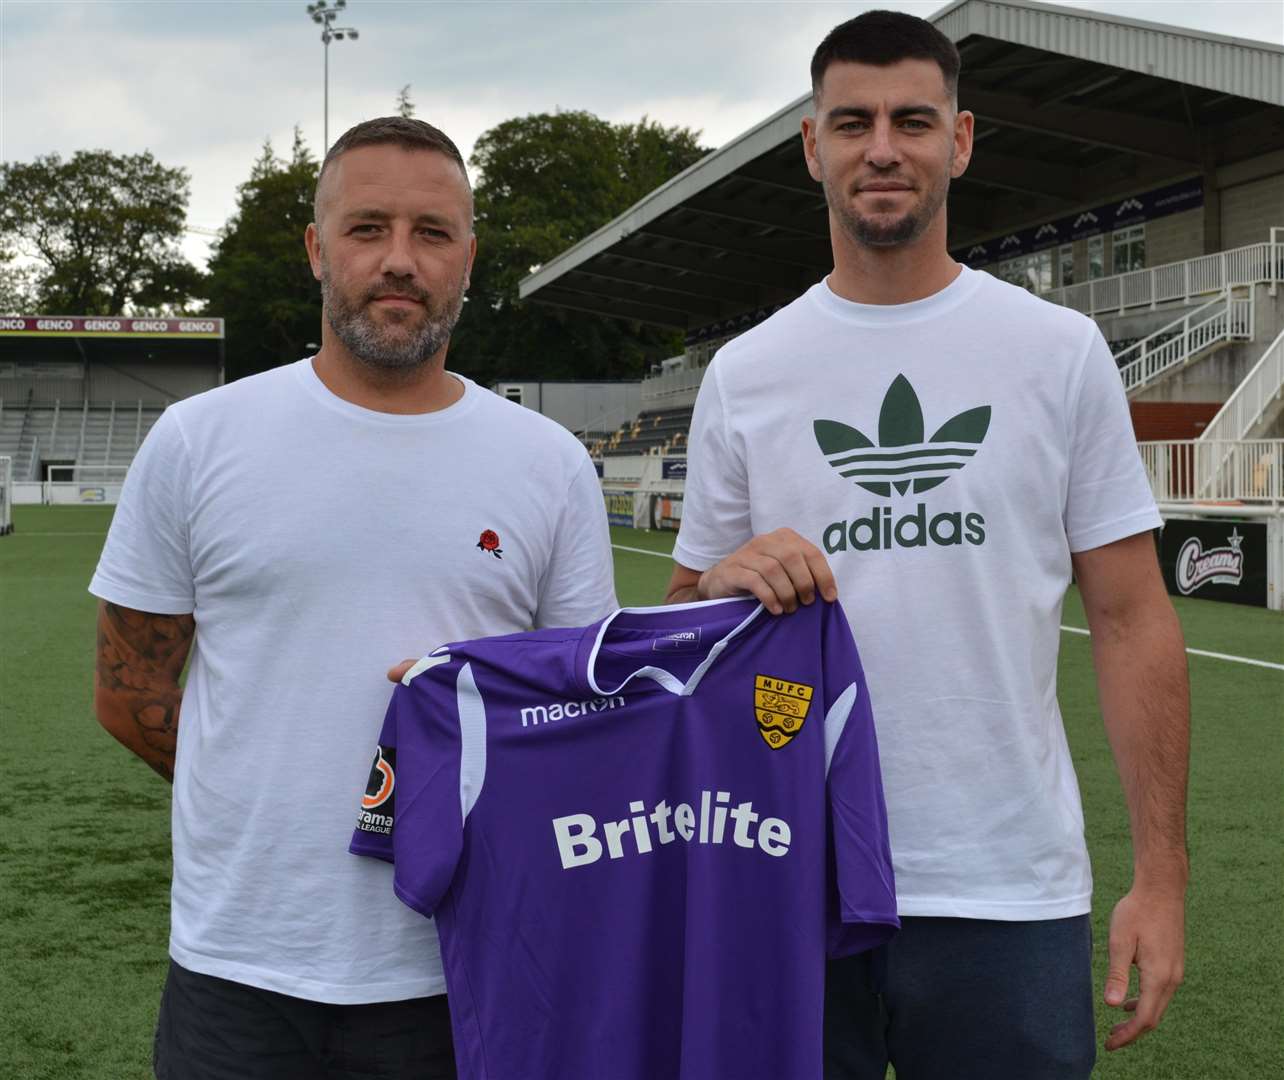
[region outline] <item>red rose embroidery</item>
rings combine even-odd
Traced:
[[[502,548],[500,548],[500,540],[498,534],[492,530],[488,529],[482,532],[476,547],[484,551],[492,554],[497,558],[502,558]]]

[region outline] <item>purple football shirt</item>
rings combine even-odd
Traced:
[[[899,926],[874,730],[864,675],[841,607],[821,602],[775,618],[752,599],[620,610],[589,628],[546,630],[447,645],[420,661],[392,696],[350,851],[395,862],[394,891],[411,908],[437,919],[459,1071],[463,1080],[810,1080],[820,1076],[825,958],[878,945]]]

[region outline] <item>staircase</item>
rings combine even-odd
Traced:
[[[1190,365],[1229,343],[1253,340],[1254,322],[1254,297],[1252,286],[1228,288],[1213,299],[1122,351],[1115,357],[1125,389],[1129,396],[1135,395],[1169,373]]]
[[[1200,437],[1202,441],[1246,440],[1251,438],[1273,422],[1284,407],[1284,332],[1280,333],[1210,422]]]

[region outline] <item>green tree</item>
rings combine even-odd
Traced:
[[[397,114],[403,118],[413,118],[415,114],[415,106],[410,97],[411,84],[405,84],[397,94]]]
[[[15,251],[31,261],[31,297],[43,313],[107,315],[135,312],[182,311],[199,289],[200,274],[179,252],[190,190],[186,171],[161,165],[149,152],[124,156],[104,150],[81,151],[65,161],[55,153],[28,162],[0,164],[0,232]]]
[[[35,274],[35,267],[18,259],[13,252],[0,244],[0,315],[38,314],[38,305],[34,295],[33,278]]]
[[[679,127],[667,128],[644,118],[637,124],[613,124],[584,111],[539,114],[508,120],[485,132],[476,143],[470,162],[478,177],[475,192],[478,253],[464,315],[451,346],[450,365],[485,383],[507,377],[580,378],[638,377],[645,372],[648,363],[681,350],[681,335],[654,328],[520,301],[517,286],[526,275],[614,217],[707,152],[698,145],[698,132]]]
[[[319,166],[296,128],[290,161],[278,158],[267,140],[248,180],[239,187],[237,208],[213,247],[205,290],[208,314],[225,318],[227,380],[259,372],[306,355],[308,345],[320,342],[321,305],[319,287],[311,273],[304,246],[304,233],[313,216],[313,195]]]

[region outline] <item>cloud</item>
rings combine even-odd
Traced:
[[[701,129],[705,145],[721,145],[805,92],[811,51],[831,25],[880,3],[562,2],[442,3],[352,0],[339,22],[360,28],[359,41],[334,42],[330,49],[330,137],[359,120],[392,112],[398,89],[409,82],[418,113],[455,137],[466,157],[482,132],[506,118],[559,108],[586,109],[613,120],[632,121],[645,114],[665,124]],[[172,2],[37,3],[0,1],[0,159],[29,160],[38,154],[102,146],[125,153],[149,149],[166,165],[183,165],[192,175],[190,221],[214,229],[225,222],[264,138],[287,151],[296,123],[316,153],[321,153],[323,48],[301,0],[207,4]],[[1092,7],[1133,17],[1205,28],[1239,36],[1284,40],[1277,0],[1221,0],[1217,5],[1147,0],[1103,0]],[[942,3],[886,3],[926,16]],[[205,242],[194,237],[187,248],[203,262]]]

